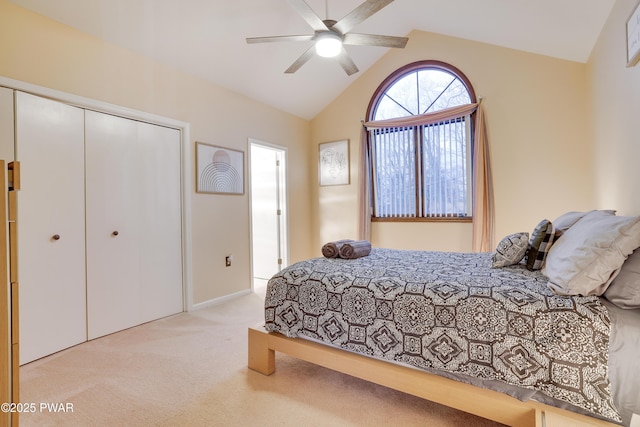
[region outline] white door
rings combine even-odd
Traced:
[[[141,267],[144,273],[140,284],[144,302],[141,308],[143,322],[149,321],[184,311],[183,310],[182,219],[181,212],[181,138],[179,130],[139,122],[139,141],[138,189],[140,198],[138,227],[143,246],[141,257]]]
[[[20,225],[19,248],[19,283],[20,365],[82,342],[86,340],[85,245],[84,192],[84,110],[21,92],[16,92],[16,159],[21,162],[21,189],[18,193],[19,201],[18,220]]]
[[[138,287],[140,281],[138,233],[136,226],[137,208],[136,175],[135,171],[137,160],[137,122],[97,112],[86,111],[86,158],[87,274],[88,339],[92,339],[139,324],[140,320],[139,308],[143,302]]]
[[[285,193],[285,150],[252,141],[250,145],[251,151],[251,207],[252,229],[252,253],[254,282],[268,280],[286,264],[286,223],[285,218],[286,212]]]
[[[180,183],[180,131],[95,112],[87,111],[86,115],[87,285],[88,335],[91,339],[182,311],[182,281]]]

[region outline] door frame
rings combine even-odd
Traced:
[[[192,179],[192,146],[190,142],[190,124],[182,121],[120,106],[71,94],[56,90],[0,76],[0,86],[55,100],[64,103],[79,107],[148,123],[176,129],[180,131],[181,137],[181,203],[182,225],[182,264],[183,311],[190,311],[194,310],[193,299],[192,266],[191,209]],[[15,159],[4,159],[8,161]]]
[[[267,142],[254,138],[249,138],[247,147],[249,166],[248,164],[249,176],[249,207],[250,219],[249,223],[250,229],[250,251],[251,281],[251,291],[254,292],[254,265],[253,260],[254,256],[253,245],[253,209],[252,204],[253,200],[252,193],[252,183],[251,164],[252,160],[251,149],[253,145],[259,146],[281,152],[283,154],[284,172],[283,182],[284,186],[282,193],[284,196],[284,201],[281,206],[284,211],[284,218],[282,222],[282,229],[280,232],[282,238],[280,244],[282,252],[282,260],[281,269],[289,264],[289,216],[288,175],[288,169],[287,165],[288,159],[288,151],[287,147]]]

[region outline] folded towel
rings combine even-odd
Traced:
[[[355,241],[347,242],[341,245],[339,249],[339,257],[346,259],[355,259],[361,257],[368,256],[371,251],[371,243],[366,240]]]
[[[348,242],[352,242],[354,240],[346,239],[342,239],[344,240],[339,240],[326,243],[322,248],[322,253],[325,257],[330,258],[334,258],[339,257],[340,249],[342,245]]]

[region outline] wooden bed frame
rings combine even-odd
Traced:
[[[532,401],[522,401],[501,393],[448,379],[423,371],[375,359],[362,355],[303,339],[288,338],[281,334],[267,332],[260,326],[248,328],[248,368],[268,376],[275,372],[275,351],[340,372],[472,414],[514,427],[570,427],[587,426],[614,427],[618,425]]]

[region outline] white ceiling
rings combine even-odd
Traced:
[[[345,46],[361,72],[349,77],[334,60],[314,57],[294,74],[284,74],[284,70],[308,48],[310,42],[246,44],[245,37],[252,37],[314,33],[307,24],[285,0],[10,0],[14,3],[112,43],[140,53],[264,103],[310,120],[389,49],[376,47]],[[397,0],[355,28],[354,32],[404,36],[414,29],[444,34],[585,63],[616,0]],[[338,20],[365,0],[328,0],[329,18]],[[327,18],[325,0],[306,0],[322,19]]]

